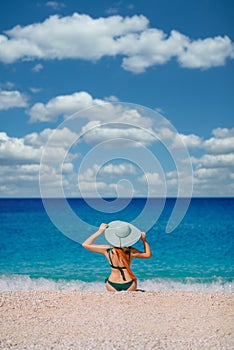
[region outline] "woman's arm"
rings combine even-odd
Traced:
[[[148,258],[152,257],[152,252],[150,247],[147,241],[146,240],[146,233],[142,232],[141,237],[142,243],[143,241],[144,248],[144,252],[140,252],[140,251],[134,248],[132,248],[131,252],[131,256],[134,258]]]
[[[109,246],[107,245],[99,245],[93,244],[93,243],[97,237],[99,237],[105,230],[108,226],[107,224],[103,223],[102,223],[99,228],[98,231],[93,234],[85,240],[82,244],[82,246],[86,249],[91,251],[100,253],[104,254],[104,253]]]

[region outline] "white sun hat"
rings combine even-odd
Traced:
[[[139,240],[141,236],[141,231],[133,225],[129,223],[122,221],[117,220],[109,223],[108,226],[105,231],[105,237],[108,242],[113,246],[122,248],[131,246]]]

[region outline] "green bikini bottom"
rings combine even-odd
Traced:
[[[129,281],[131,282],[121,283],[115,283],[108,280],[110,279],[106,278],[105,282],[107,282],[117,291],[124,291],[128,290],[129,287],[133,284],[134,280]]]

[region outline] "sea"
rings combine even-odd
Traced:
[[[104,279],[110,274],[110,267],[106,259],[103,255],[85,250],[80,243],[90,234],[90,225],[97,229],[102,222],[108,223],[113,220],[122,220],[132,222],[142,211],[146,202],[144,198],[132,198],[126,207],[118,211],[98,210],[99,199],[94,199],[95,206],[91,206],[83,199],[66,199],[74,214],[82,218],[79,224],[69,228],[78,234],[72,239],[63,233],[53,222],[45,209],[42,199],[23,198],[13,199],[0,199],[0,291],[62,290],[88,290],[105,291]],[[234,198],[192,198],[187,211],[182,220],[172,232],[166,234],[166,227],[173,208],[175,204],[175,198],[167,198],[161,214],[147,231],[147,239],[151,247],[153,255],[150,259],[133,259],[132,268],[138,279],[138,289],[146,291],[167,290],[197,291],[208,292],[223,292],[230,293],[234,291]],[[50,199],[52,207],[59,213],[61,206],[60,199]],[[160,205],[160,199],[153,199],[149,209],[153,211]],[[66,216],[61,210],[61,216],[65,226],[73,223],[66,222]],[[133,246],[142,251],[142,242],[140,241]],[[105,202],[111,206],[112,199],[108,198]]]

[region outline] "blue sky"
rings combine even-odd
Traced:
[[[144,196],[190,196],[193,184],[193,196],[234,196],[234,139],[233,116],[234,102],[233,93],[234,71],[234,27],[232,17],[234,6],[231,0],[211,0],[185,1],[181,0],[129,1],[98,1],[94,0],[72,1],[10,1],[0,3],[0,165],[0,197],[40,197],[39,172],[44,195],[88,196]]]

